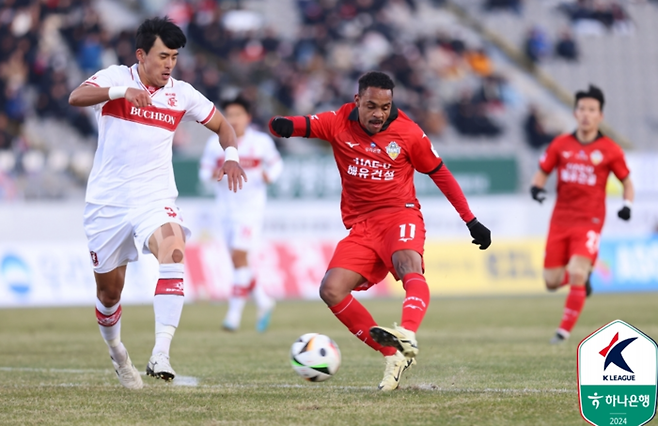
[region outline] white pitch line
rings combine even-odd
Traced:
[[[209,385],[199,384],[200,378],[192,376],[177,376],[171,384],[177,386],[196,387],[210,389],[249,389],[264,388],[327,389],[351,391],[373,391],[375,386],[346,386],[323,384],[257,384],[253,383],[237,384],[219,384]],[[443,388],[430,383],[404,385],[401,390],[417,390],[441,393],[478,393],[511,394],[575,394],[578,390],[561,388],[553,389],[515,388],[461,388],[455,387]],[[107,374],[115,372],[111,370],[97,369],[67,369],[16,367],[0,367],[0,371],[15,372],[29,372],[75,374],[100,373]],[[53,384],[41,383],[39,387],[69,387],[84,386],[84,384],[66,383]],[[31,386],[19,385],[18,387],[33,387]]]
[[[178,386],[198,387],[199,385],[199,380],[197,377],[191,376],[176,376],[173,381],[172,384]]]
[[[0,367],[0,371],[15,372],[28,372],[51,373],[80,374],[92,373],[93,374],[114,372],[113,370],[107,369],[67,369],[45,368],[14,367]]]
[[[432,384],[408,384],[407,386],[403,385],[401,389],[412,390],[418,390],[445,393],[449,392],[462,393],[512,393],[516,394],[531,393],[577,393],[576,389],[538,389],[526,388],[520,389],[506,388],[486,388],[482,389],[474,388],[442,388]],[[290,384],[273,384],[269,385],[209,385],[208,387],[265,387],[280,388],[313,388],[313,385]],[[319,385],[316,387],[327,387],[332,389],[351,390],[366,391],[375,389],[371,386],[343,386]]]

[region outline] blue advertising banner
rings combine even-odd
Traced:
[[[599,257],[592,275],[592,285],[595,292],[658,291],[658,235],[642,238],[625,238],[603,239],[600,246]]]

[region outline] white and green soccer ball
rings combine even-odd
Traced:
[[[293,368],[297,373],[308,381],[317,382],[325,381],[330,378],[336,373],[340,366],[341,360],[341,354],[337,344],[328,336],[316,333],[308,333],[303,335],[292,344],[290,355],[290,361]]]

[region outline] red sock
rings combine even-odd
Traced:
[[[584,286],[571,286],[570,291],[566,299],[563,317],[559,327],[560,329],[570,333],[577,321],[585,303],[586,295],[586,290]]]
[[[417,331],[423,319],[429,304],[430,294],[428,285],[423,275],[418,273],[408,273],[403,278],[403,287],[406,291],[406,297],[403,303],[402,311],[401,326],[406,329],[415,332]]]
[[[568,284],[569,284],[569,274],[565,269],[564,276],[564,277],[560,285],[560,287],[562,287]]]
[[[356,337],[375,350],[380,352],[385,356],[395,355],[396,350],[394,347],[385,347],[380,345],[371,338],[369,332],[370,328],[377,325],[371,315],[363,305],[350,294],[335,306],[329,307],[334,314]]]

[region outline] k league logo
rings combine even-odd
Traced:
[[[611,364],[615,365],[625,371],[633,374],[633,372],[624,359],[622,353],[627,347],[631,343],[637,339],[637,337],[628,338],[617,344],[619,337],[619,333],[616,333],[608,346],[603,349],[599,352],[605,358],[604,367],[604,372]],[[605,374],[602,380],[607,380],[607,376]],[[634,376],[631,376],[630,380],[634,380]]]
[[[636,328],[620,320],[615,320],[599,329],[583,340],[578,347],[578,384],[580,409],[582,417],[591,424],[598,426],[605,425],[616,425],[639,426],[649,422],[655,415],[658,384],[658,347],[652,339]]]

